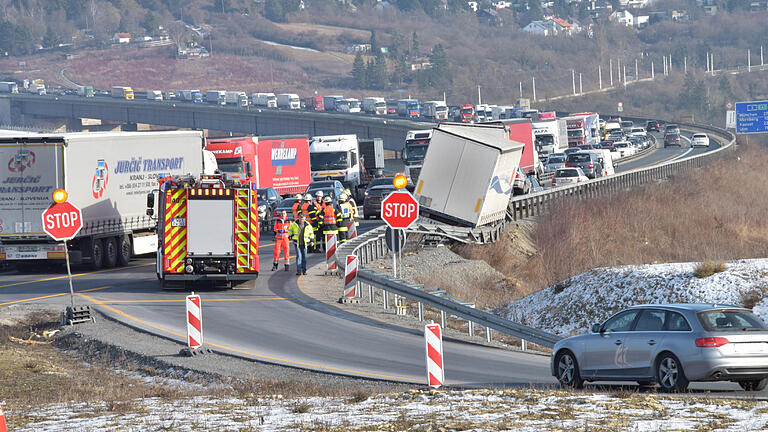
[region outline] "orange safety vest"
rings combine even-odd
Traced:
[[[323,225],[335,225],[337,222],[336,213],[334,208],[332,204],[330,205],[326,205],[323,211]]]
[[[320,217],[324,207],[323,203],[316,200],[312,203],[315,209],[315,215],[318,219]]]
[[[288,231],[290,226],[290,222],[283,220],[277,220],[274,225],[275,236],[276,240],[288,239],[289,235]]]
[[[311,203],[309,202],[304,202],[301,206],[301,211],[304,216],[307,217],[309,216],[309,210]]]
[[[298,219],[298,213],[302,202],[296,201],[293,205],[292,207],[293,219],[296,220]]]

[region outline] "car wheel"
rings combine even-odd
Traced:
[[[664,353],[659,358],[656,364],[656,370],[657,374],[656,379],[663,391],[668,392],[682,392],[687,389],[689,382],[684,373],[682,366],[677,358],[672,353]]]
[[[118,258],[118,253],[117,242],[114,237],[109,237],[104,239],[103,238],[104,248],[104,267],[108,268],[112,268],[116,266]]]
[[[764,379],[754,380],[738,381],[739,385],[746,391],[761,391],[765,389],[768,384],[768,378],[762,378]]]
[[[557,376],[558,380],[562,386],[566,387],[579,389],[583,387],[584,380],[581,378],[578,364],[573,353],[569,351],[561,351],[557,356],[555,361]]]

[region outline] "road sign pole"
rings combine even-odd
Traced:
[[[393,262],[392,266],[393,272],[393,277],[395,278],[397,277],[396,264],[396,259],[397,253],[395,249],[396,248],[395,237],[395,229],[391,229],[392,250],[392,256]]]
[[[74,311],[75,302],[74,301],[74,295],[71,270],[70,261],[68,251],[68,247],[66,241],[63,242],[65,254],[66,267],[67,267],[69,287],[70,291],[71,303],[72,310]]]

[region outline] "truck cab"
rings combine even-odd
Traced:
[[[401,99],[397,101],[397,111],[398,115],[402,117],[413,118],[419,118],[421,114],[420,111],[420,106],[418,100],[412,99]]]
[[[410,183],[415,184],[420,174],[421,169],[423,165],[425,156],[432,137],[432,129],[426,130],[412,130],[407,132],[404,150],[403,151],[403,160],[405,167],[405,174]]]
[[[469,104],[466,104],[461,106],[460,110],[461,120],[462,123],[475,123],[475,111],[473,106]]]
[[[311,173],[312,181],[339,180],[347,187],[354,190],[361,184],[361,168],[359,158],[359,152],[358,139],[356,135],[338,135],[334,136],[314,136],[309,147]]]
[[[336,100],[336,105],[337,111],[345,113],[359,113],[361,109],[360,105],[360,101],[357,99],[352,98],[348,99]]]

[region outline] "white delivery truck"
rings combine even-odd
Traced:
[[[276,97],[274,93],[253,93],[251,97],[251,101],[252,105],[264,107],[269,108],[277,108],[277,101]]]
[[[226,91],[220,90],[210,90],[206,92],[205,99],[206,102],[211,104],[224,105],[226,104]]]
[[[448,108],[445,102],[441,101],[429,101],[422,104],[422,111],[421,115],[426,118],[430,120],[440,121],[441,120],[448,120]]]
[[[159,245],[154,231],[155,221],[145,214],[147,194],[158,187],[158,177],[187,174],[198,175],[204,171],[204,161],[211,161],[211,157],[203,157],[203,139],[201,131],[181,131],[177,132],[110,132],[47,134],[19,134],[0,137],[0,224],[0,259],[13,263],[37,264],[52,261],[64,262],[63,244],[55,242],[43,232],[41,214],[52,202],[51,193],[59,187],[68,191],[68,201],[82,209],[83,227],[75,238],[68,242],[72,263],[89,263],[95,269],[127,264],[132,255],[154,253]]]
[[[158,90],[149,90],[145,93],[147,94],[147,98],[148,100],[157,101],[162,101],[163,99],[162,91]]]
[[[362,107],[364,112],[371,114],[378,115],[386,115],[387,108],[385,99],[382,97],[365,97],[362,102]]]
[[[568,147],[567,125],[565,119],[555,119],[557,120],[533,122],[532,125],[535,142],[535,146],[540,159],[544,159],[553,153],[557,153],[565,151]]]
[[[406,135],[405,143],[402,155],[405,169],[405,174],[410,184],[415,184],[418,179],[428,147],[430,143],[432,135],[432,129],[427,129],[423,130],[409,130]]]
[[[354,98],[348,99],[336,100],[336,111],[344,113],[359,113],[361,110],[361,105],[359,100]]]
[[[500,124],[476,125],[452,124],[441,124],[433,130],[432,143],[428,149],[414,194],[420,203],[422,215],[434,220],[454,225],[474,227],[490,224],[504,219],[512,192],[513,179],[523,151],[524,144],[510,140],[510,131],[507,126]]]
[[[283,93],[276,96],[277,102],[277,107],[286,109],[297,110],[301,108],[301,104],[299,96],[297,94]]]
[[[2,81],[4,82],[0,82],[0,92],[5,93],[18,93],[18,85],[16,82],[10,81]]]
[[[313,136],[310,145],[310,168],[313,181],[338,180],[351,190],[355,190],[361,183],[361,167],[359,159],[360,153],[357,135],[335,135],[333,136]]]
[[[241,91],[227,91],[225,98],[227,105],[233,105],[241,107],[248,107],[248,98],[246,93]]]

